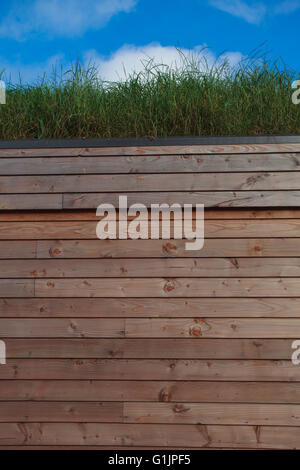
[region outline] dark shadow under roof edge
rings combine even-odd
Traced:
[[[84,139],[31,139],[0,141],[0,149],[12,149],[47,148],[76,148],[99,147],[125,147],[148,146],[180,146],[203,145],[233,145],[268,144],[277,144],[300,143],[300,135],[261,135],[259,136],[228,136],[206,137],[168,137],[146,138],[118,138],[100,139],[96,138]]]

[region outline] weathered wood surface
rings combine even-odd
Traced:
[[[81,149],[0,149],[0,338],[6,343],[7,365],[0,365],[0,448],[72,448],[101,449],[176,448],[281,449],[300,448],[300,366],[292,364],[293,342],[300,338],[300,144],[258,145],[225,146],[101,148]],[[185,251],[185,240],[98,240],[96,234],[97,218],[95,208],[101,202],[118,202],[118,192],[128,194],[128,203],[183,202],[205,203],[205,242],[202,251]],[[182,223],[177,216],[171,226]]]
[[[37,247],[37,241],[28,241],[22,242],[16,241],[8,240],[6,241],[0,241],[0,259],[18,259],[27,258],[31,259],[36,257]]]
[[[135,240],[57,240],[37,241],[35,245],[33,241],[25,241],[15,242],[14,248],[10,246],[12,242],[0,241],[0,258],[53,258],[57,259],[64,258],[155,258],[178,257],[182,258],[243,257],[270,257],[278,260],[282,257],[299,256],[300,250],[300,238],[265,238],[229,239],[207,239],[201,251],[186,251],[185,246],[186,240],[174,240],[170,241],[158,240]]]
[[[166,423],[175,424],[196,424],[200,422],[204,425],[218,424],[227,425],[249,425],[297,426],[300,414],[300,405],[294,404],[252,404],[182,403],[178,404],[156,403],[115,403],[98,402],[32,402],[28,403],[16,402],[0,402],[0,422],[13,423],[19,421],[23,423],[30,422],[73,422],[106,423],[153,423],[162,424]]]
[[[45,195],[24,194],[20,195],[16,194],[12,194],[6,195],[0,194],[0,210],[29,210],[33,209],[37,210],[54,209],[63,209],[63,198],[62,194],[43,194]]]
[[[118,403],[100,402],[87,402],[83,403],[77,402],[29,402],[25,403],[19,402],[0,402],[0,421],[5,423],[21,421],[22,423],[29,422],[82,422],[83,419],[86,422],[95,422],[104,423],[123,422],[123,403]],[[296,407],[298,405],[287,405]]]
[[[295,332],[300,330],[300,321],[296,319],[217,319],[196,318],[190,319],[135,319],[129,318],[125,320],[125,337],[158,337],[173,338],[188,337],[201,338],[205,337],[214,338],[295,338]]]
[[[161,358],[188,359],[269,359],[277,360],[290,359],[292,338],[276,339],[241,339],[237,337],[233,342],[231,337],[212,339],[208,337],[193,341],[188,338],[153,338],[149,337],[133,338],[125,338],[119,339],[115,337],[96,339],[90,336],[79,337],[75,334],[58,335],[53,339],[53,329],[49,332],[45,330],[38,334],[44,339],[38,339],[36,333],[33,338],[32,331],[24,328],[21,338],[13,334],[6,338],[7,353],[10,358],[79,358],[100,358],[157,359]],[[284,333],[278,332],[278,337],[283,337]]]
[[[0,337],[17,338],[31,337],[36,338],[153,338],[196,338],[200,341],[203,337],[210,338],[295,338],[295,334],[300,328],[300,319],[240,319],[230,318],[222,319],[212,318],[160,319],[137,319],[133,318],[119,319],[69,319],[0,319]],[[263,345],[258,341],[258,348]]]
[[[252,154],[246,156],[242,154],[226,155],[186,155],[128,156],[76,157],[56,157],[13,158],[0,157],[0,175],[6,176],[57,175],[78,175],[125,174],[132,173],[136,174],[169,173],[221,173],[244,172],[248,173],[257,172],[283,172],[299,170],[300,158],[299,153],[278,153],[274,154]]]
[[[195,297],[299,297],[300,287],[300,278],[211,278],[125,278],[119,279],[114,278],[62,279],[58,278],[54,279],[43,279],[39,278],[33,280],[35,288],[35,295],[38,297],[96,297],[100,298],[107,297],[120,297],[124,298],[129,297],[184,297],[188,298]]]
[[[73,337],[82,338],[86,337],[97,338],[120,338],[125,336],[125,319],[120,319],[101,318],[101,319],[44,319],[19,319],[15,320],[11,319],[0,319],[0,338],[7,337],[21,337],[64,338]],[[293,321],[297,324],[297,319]]]
[[[7,318],[65,318],[108,318],[125,318],[129,317],[142,318],[183,318],[195,316],[241,318],[300,318],[300,298],[275,298],[270,297],[254,298],[184,298],[102,298],[100,303],[97,298],[6,298],[0,298],[0,318]]]
[[[84,380],[80,381],[80,388],[77,380],[3,380],[3,385],[0,389],[0,401],[7,401],[11,400],[18,401],[76,401],[80,402],[84,401],[127,402],[153,402],[176,403],[184,402],[205,403],[288,403],[300,404],[300,383],[292,382],[279,382],[275,384],[271,382],[222,382],[222,386],[216,387],[216,381],[195,381],[191,382],[177,381],[145,381],[141,380],[135,381]]]
[[[299,207],[300,189],[300,144],[262,144],[213,146],[169,146],[89,148],[83,149],[70,148],[56,149],[1,149],[0,158],[0,210],[27,210],[94,209],[101,203],[117,203],[118,193],[128,193],[130,204],[137,202],[143,203],[148,206],[153,203],[203,203],[207,207]]]
[[[10,359],[5,367],[0,367],[0,379],[45,380],[94,380],[141,380],[208,381],[227,381],[300,382],[300,368],[292,364],[291,360],[234,360],[212,359],[206,360],[156,359],[47,359]]]
[[[214,209],[210,208],[205,208],[205,220],[232,220],[236,219],[241,220],[245,219],[249,220],[274,219],[300,219],[300,209],[295,208],[291,209],[276,209],[276,213],[271,209],[251,209],[243,208],[239,209],[221,208]],[[47,211],[17,211],[1,212],[1,221],[13,221],[17,222],[24,221],[53,221],[99,221],[100,218],[96,214],[95,210],[81,210]],[[128,220],[132,220],[133,216],[128,216]],[[193,218],[195,218],[194,211],[193,213]]]
[[[225,257],[232,259],[239,257],[274,258],[274,263],[280,263],[280,258],[291,257],[298,257],[300,250],[300,238],[267,238],[229,239],[207,239],[202,250],[198,251],[186,251],[185,246],[186,240],[174,240],[170,241],[160,240],[113,240],[35,240],[22,240],[18,241],[0,240],[0,259],[35,259],[59,258],[66,259],[95,258],[99,259],[106,258],[144,258],[214,258]],[[293,263],[298,263],[295,258]]]
[[[299,426],[300,406],[292,404],[233,404],[225,404],[207,403],[203,404],[187,403],[176,404],[158,403],[124,403],[124,422],[129,423],[154,423],[161,424],[165,423],[176,424],[198,424],[199,422],[203,425],[217,424],[228,425],[248,425],[261,426],[265,425],[274,426]]]
[[[96,234],[97,221],[32,221],[16,222],[0,221],[0,240],[54,240],[69,239],[74,240],[91,239],[99,241]],[[204,234],[205,238],[266,238],[270,237],[275,238],[300,238],[300,219],[276,219],[270,220],[266,219],[250,220],[207,220],[204,224]],[[180,221],[173,221],[180,226],[182,225]],[[135,240],[136,244],[142,240]],[[118,246],[116,242],[110,244]],[[164,240],[165,244],[169,240]]]
[[[13,280],[9,279],[0,279],[0,296],[3,297],[34,297],[34,280],[26,279],[17,279]]]
[[[61,278],[99,278],[162,277],[184,277],[188,278],[247,277],[260,277],[264,278],[273,277],[300,277],[300,258],[239,258],[229,257],[231,258],[175,259],[170,258],[160,259],[114,259],[88,260],[78,263],[78,259],[14,260],[2,260],[0,266],[0,278],[50,278],[54,277]]]
[[[164,155],[175,154],[179,155],[202,154],[237,154],[268,153],[273,153],[300,152],[300,143],[260,144],[249,144],[201,145],[177,145],[169,146],[165,145],[161,146],[156,145],[152,146],[136,146],[126,147],[122,146],[114,147],[64,148],[35,148],[29,149],[25,148],[19,149],[0,149],[0,157],[30,157],[47,156],[47,157],[67,155],[77,157],[114,155],[112,156],[127,155]]]
[[[76,191],[89,193],[96,192],[120,192],[133,191],[140,192],[173,191],[177,192],[182,191],[247,191],[260,190],[264,191],[281,190],[298,190],[300,186],[300,172],[255,172],[251,173],[197,173],[183,174],[179,176],[172,174],[157,174],[153,178],[153,174],[139,175],[128,174],[104,175],[73,175],[37,176],[0,176],[0,194],[19,194],[67,193]]]
[[[128,198],[128,205],[139,203],[149,207],[153,204],[183,204],[203,204],[207,207],[287,207],[299,207],[300,203],[300,191],[250,191],[229,191],[167,192],[136,192],[124,193]],[[96,208],[101,204],[109,203],[119,208],[119,194],[111,193],[100,193],[64,193],[62,205],[63,209],[85,209]],[[2,198],[5,204],[12,206],[14,204],[10,202],[10,195],[4,195],[0,197]],[[55,195],[47,195],[47,197]],[[17,207],[9,207],[13,209]],[[55,209],[58,207],[51,207]]]
[[[156,425],[152,424],[130,424],[114,423],[110,424],[88,423],[19,423],[1,423],[0,428],[1,445],[48,445],[57,446],[57,440],[62,445],[76,445],[80,446],[95,445],[109,446],[113,441],[116,446],[126,446],[133,447],[141,445],[151,447],[187,446],[191,448],[243,448],[247,447],[260,449],[264,448],[283,449],[299,448],[300,431],[298,427],[260,426],[253,426],[247,425],[241,426],[207,425],[190,425],[182,424],[181,426],[169,424]]]
[[[160,319],[137,319],[133,318],[119,319],[104,318],[100,319],[70,319],[0,319],[0,337],[17,338],[31,337],[36,338],[153,338],[196,338],[200,341],[203,337],[210,338],[295,338],[295,334],[300,328],[300,319],[240,319],[230,318],[222,319],[212,318]],[[258,347],[263,345],[258,341]]]
[[[143,204],[150,208],[152,204],[186,204],[203,204],[207,207],[273,207],[299,207],[300,202],[300,191],[296,190],[284,191],[230,191],[166,192],[128,192],[128,204],[131,205],[137,203]],[[35,194],[0,194],[0,210],[16,210],[79,209],[87,209],[96,208],[101,204],[111,204],[118,208],[119,206],[119,194],[99,192],[97,193],[87,193],[39,194],[39,197]],[[120,194],[127,195],[127,193],[121,193]]]

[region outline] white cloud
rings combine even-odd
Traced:
[[[110,57],[106,58],[99,55],[96,50],[88,51],[85,56],[85,63],[93,62],[98,68],[101,79],[108,81],[124,80],[129,75],[133,73],[138,73],[144,70],[144,65],[150,60],[153,64],[160,65],[164,65],[170,67],[178,67],[182,66],[182,56],[174,46],[162,46],[156,42],[148,45],[139,47],[132,45],[125,45],[112,54]],[[180,49],[184,56],[201,62],[204,71],[207,66],[212,68],[218,58],[209,50],[202,46],[197,46],[193,49]],[[220,57],[220,61],[226,58],[231,65],[237,65],[243,57],[240,52],[229,52]]]
[[[79,36],[89,29],[98,29],[104,26],[110,19],[114,15],[120,12],[129,12],[136,4],[138,0],[37,0],[31,1],[27,0],[22,3],[14,3],[7,16],[2,21],[0,25],[0,36],[19,40],[23,40],[36,33],[44,33],[52,35],[66,36],[71,37]]]
[[[220,10],[228,13],[232,15],[243,19],[249,23],[258,25],[265,18],[266,14],[276,15],[285,14],[287,15],[292,13],[300,8],[300,0],[285,0],[278,3],[267,6],[264,2],[247,2],[243,0],[209,0],[210,5]]]
[[[130,74],[144,70],[144,64],[150,60],[155,64],[162,65],[173,68],[177,67],[179,68],[183,65],[182,56],[174,46],[165,46],[155,43],[143,46],[125,45],[108,57],[103,57],[95,50],[87,51],[84,56],[84,62],[87,67],[89,63],[95,64],[99,70],[99,76],[102,80],[109,81],[125,80]],[[34,83],[39,81],[45,74],[49,79],[55,68],[59,74],[61,70],[68,70],[70,67],[64,54],[56,54],[44,62],[29,64],[25,64],[20,61],[16,61],[12,63],[0,56],[0,76],[2,70],[5,69],[4,79],[7,83],[11,77],[11,83],[18,83],[21,77],[23,84]],[[188,58],[192,58],[200,64],[199,68],[204,71],[214,66],[215,62],[219,63],[226,59],[230,65],[235,66],[242,60],[243,56],[240,52],[229,52],[218,58],[212,51],[202,46],[197,46],[193,49],[179,49]]]
[[[274,10],[275,14],[290,14],[300,8],[300,0],[286,0],[276,5]]]
[[[252,24],[259,24],[265,16],[267,9],[263,2],[256,3],[252,3],[252,1],[250,6],[244,0],[210,0],[210,4],[216,8],[232,15],[243,19]]]

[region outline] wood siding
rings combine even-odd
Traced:
[[[137,449],[141,448],[192,449],[220,448],[283,449],[300,448],[300,367],[292,364],[292,343],[300,337],[300,144],[273,144],[83,148],[0,149],[0,339],[6,343],[7,363],[0,366],[0,448],[82,448]],[[128,202],[143,202],[147,205],[157,202],[204,203],[207,208],[205,212],[205,244],[201,251],[185,251],[185,240],[98,240],[96,234],[96,207],[101,202],[116,203],[119,193],[128,195]]]

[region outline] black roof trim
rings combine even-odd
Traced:
[[[258,136],[229,136],[207,137],[177,137],[137,138],[122,138],[100,139],[95,138],[87,139],[39,139],[29,140],[30,139],[18,140],[0,141],[0,149],[51,148],[76,148],[99,147],[124,147],[147,146],[179,146],[202,145],[226,145],[277,144],[300,143],[300,135],[262,135]]]

